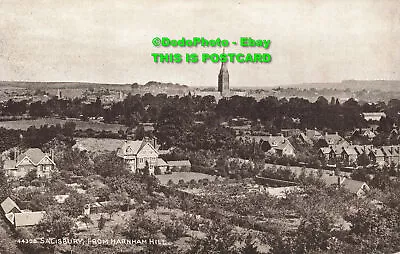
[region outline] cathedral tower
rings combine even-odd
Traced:
[[[222,62],[221,67],[218,77],[218,91],[222,94],[220,95],[224,96],[229,94],[229,73],[227,67],[227,63],[223,63]]]

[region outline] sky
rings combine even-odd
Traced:
[[[184,84],[191,86],[216,86],[220,63],[154,63],[151,53],[218,53],[222,53],[222,48],[172,48],[154,47],[151,40],[155,37],[167,37],[174,39],[201,37],[208,39],[220,38],[238,42],[241,36],[272,41],[268,50],[261,48],[247,48],[231,45],[225,49],[227,53],[269,53],[272,57],[271,63],[228,63],[231,87],[263,87],[303,83],[338,82],[351,79],[364,80],[400,80],[400,2],[395,0],[356,0],[352,1],[336,0],[315,1],[309,0],[264,1],[252,0],[233,1],[219,0],[194,1],[190,0],[159,1],[95,0],[0,0],[0,80],[25,81],[73,81],[108,83],[145,83],[151,80]]]

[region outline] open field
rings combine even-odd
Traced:
[[[39,119],[30,120],[26,120],[6,121],[0,122],[0,127],[3,127],[7,129],[18,129],[25,130],[32,126],[39,127],[43,125],[54,125],[59,124],[63,125],[68,121],[73,121],[76,125],[76,129],[81,130],[92,129],[96,131],[108,131],[117,132],[121,129],[126,131],[127,127],[119,124],[110,124],[95,122],[91,122],[76,120],[66,120],[54,118],[41,118]]]
[[[121,148],[125,141],[125,140],[120,139],[102,138],[76,138],[76,146],[80,149],[85,150],[96,153],[108,152],[117,151],[118,148]]]

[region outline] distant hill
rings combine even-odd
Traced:
[[[186,85],[184,85],[169,83],[165,83],[154,81],[149,81],[143,86],[147,87],[160,88],[165,88],[166,86],[173,89],[185,89],[190,88]]]
[[[323,89],[326,88],[348,89],[353,90],[374,90],[389,91],[393,91],[400,92],[400,80],[345,80],[341,82],[331,83],[304,83],[302,84],[284,85],[280,87],[310,88]]]
[[[115,88],[118,89],[125,89],[130,88],[130,84],[114,84],[100,83],[78,82],[37,82],[15,81],[0,81],[0,87],[14,87],[18,88],[37,89],[59,89],[57,88],[64,89],[85,89],[92,88],[105,87],[111,89]]]
[[[32,89],[80,89],[99,88],[101,87],[110,89],[121,90],[146,90],[144,91],[153,90],[161,90],[165,91],[172,90],[176,91],[179,90],[183,90],[185,91],[189,89],[189,87],[185,85],[176,84],[170,83],[165,83],[154,81],[148,81],[145,85],[141,85],[137,83],[129,84],[120,84],[100,83],[78,82],[37,82],[15,81],[0,81],[0,89],[3,87],[10,87]]]
[[[146,93],[158,94],[163,93],[170,95],[183,95],[188,93],[191,89],[187,85],[183,85],[171,83],[166,83],[154,81],[149,81],[144,85],[140,85],[136,83],[132,85],[132,88],[134,92],[143,94]]]

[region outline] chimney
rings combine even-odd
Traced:
[[[156,150],[157,148],[157,138],[155,137],[153,137],[153,146]]]
[[[338,187],[339,189],[341,185],[340,176],[339,174],[337,180]]]
[[[335,132],[336,135],[338,135],[338,132]]]
[[[393,146],[391,146],[390,149],[391,154],[393,154],[394,153]]]
[[[15,161],[18,162],[19,153],[19,149],[17,148],[16,147],[16,152]]]

